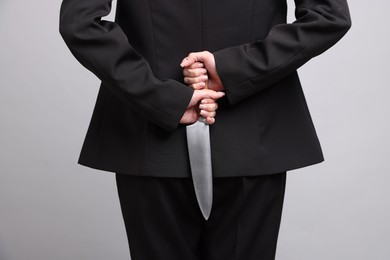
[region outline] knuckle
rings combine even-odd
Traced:
[[[200,75],[199,74],[197,70],[195,69],[194,69],[190,71],[190,73],[192,77],[196,77]]]
[[[191,65],[191,68],[196,69],[202,66],[202,63],[197,61],[195,63]]]
[[[192,52],[188,55],[188,58],[190,58],[194,60],[196,63],[198,61],[196,55],[196,53]]]

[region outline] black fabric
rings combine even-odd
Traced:
[[[112,0],[63,0],[60,18],[60,32],[69,48],[76,58],[102,81],[96,105],[80,156],[79,163],[93,168],[132,175],[180,177],[189,177],[190,173],[186,143],[185,127],[178,123],[193,93],[183,82],[182,68],[178,65],[190,52],[206,50],[214,53],[217,70],[226,89],[226,96],[219,103],[215,125],[210,127],[212,152],[213,175],[217,177],[263,175],[285,171],[321,162],[323,158],[321,149],[296,71],[303,64],[332,46],[347,32],[351,25],[348,7],[346,0],[295,0],[297,20],[292,24],[286,24],[287,7],[286,0],[210,0],[170,0],[117,0],[116,22],[101,20],[110,12]]]
[[[191,178],[164,178],[142,177],[117,174],[117,185],[123,215],[127,232],[132,260],[260,260],[274,260],[281,217],[285,187],[286,173],[281,173],[272,175],[245,177],[230,177],[214,179],[214,200],[212,212],[208,221],[204,220],[198,207]]]

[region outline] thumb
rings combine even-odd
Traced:
[[[214,92],[212,96],[210,97],[213,98],[214,100],[218,99],[223,98],[221,97],[225,96],[225,93],[220,91],[218,92]]]
[[[209,52],[205,51],[201,51],[203,52],[193,52],[189,54],[186,58],[184,58],[180,65],[181,67],[185,67],[190,66],[196,62],[202,62],[204,63],[209,57]]]
[[[212,99],[216,100],[225,96],[225,93],[223,92],[217,92],[213,90],[208,89],[204,89],[202,90],[198,90],[201,92],[200,99]]]
[[[187,67],[192,65],[196,62],[197,62],[196,58],[195,57],[191,57],[187,56],[187,57],[183,59],[180,65],[182,68]]]

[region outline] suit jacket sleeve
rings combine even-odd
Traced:
[[[111,9],[111,0],[63,0],[60,15],[60,33],[71,51],[78,61],[91,71],[108,87],[133,109],[150,121],[172,132],[177,126],[193,94],[193,90],[174,80],[161,81],[154,76],[148,63],[129,43],[126,36],[118,24],[101,20],[101,17],[108,15]]]
[[[325,51],[333,45],[349,30],[351,23],[348,7],[346,0],[295,0],[296,7],[295,11],[296,21],[291,24],[282,24],[274,26],[265,39],[238,46],[228,48],[220,50],[214,53],[216,62],[217,69],[226,91],[226,96],[232,105],[266,88],[290,74],[313,57]]]

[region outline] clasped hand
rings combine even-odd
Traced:
[[[183,59],[182,63],[180,64],[183,68],[184,82],[190,87],[194,89],[194,94],[180,122],[180,123],[187,124],[196,122],[200,116],[206,118],[206,121],[209,125],[215,123],[215,119],[216,111],[218,108],[217,100],[225,95],[223,91],[224,88],[216,70],[214,55],[206,50],[202,52],[190,53],[187,57]]]

